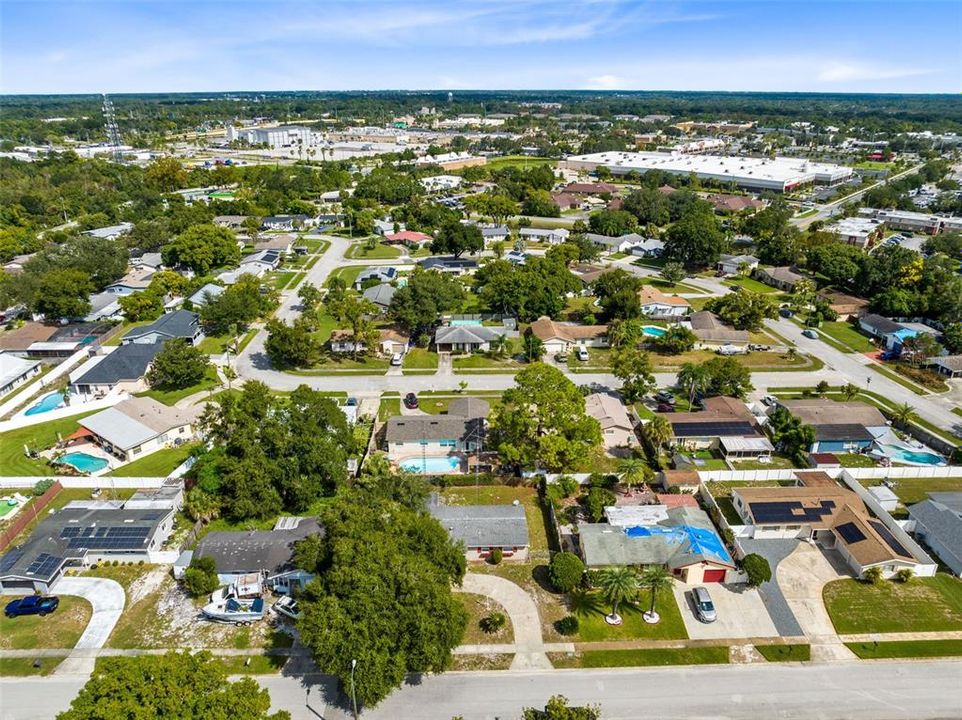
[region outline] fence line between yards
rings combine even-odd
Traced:
[[[8,527],[4,528],[0,535],[0,551],[4,551],[26,526],[37,518],[42,510],[50,503],[63,488],[60,483],[55,481],[43,494],[35,498],[29,506],[22,509]]]
[[[64,488],[109,488],[132,489],[159,488],[163,486],[168,477],[121,477],[61,476],[18,476],[14,477],[0,477],[0,488],[7,489],[30,489],[39,481],[47,479],[57,482]]]

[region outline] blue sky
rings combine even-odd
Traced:
[[[887,2],[826,0],[745,2],[502,0],[379,1],[169,0],[162,2],[75,0],[68,2],[3,0],[0,4],[0,89],[3,93],[122,92],[317,89],[638,89],[872,92],[959,92],[962,88],[962,4],[956,0]]]

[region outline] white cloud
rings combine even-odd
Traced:
[[[589,78],[588,88],[593,89],[606,90],[621,89],[625,86],[623,79],[615,75],[607,74]]]
[[[830,83],[843,82],[888,80],[912,77],[929,74],[932,70],[924,69],[891,67],[874,65],[855,62],[835,61],[824,66],[817,76],[818,81]]]

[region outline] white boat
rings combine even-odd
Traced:
[[[231,596],[223,600],[209,603],[201,610],[204,616],[213,621],[229,623],[240,625],[247,625],[264,618],[266,607],[263,598],[258,597],[251,599],[241,599]]]

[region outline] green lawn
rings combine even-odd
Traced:
[[[573,612],[579,618],[580,624],[579,632],[573,639],[582,642],[645,639],[686,639],[688,635],[672,591],[668,588],[657,595],[657,610],[661,617],[661,621],[653,626],[644,622],[642,615],[648,608],[650,600],[648,591],[642,591],[637,604],[622,603],[618,608],[624,622],[619,626],[611,626],[605,622],[604,617],[611,609],[609,604],[596,592],[588,593],[583,597],[573,601]]]
[[[530,168],[543,165],[547,165],[554,167],[558,161],[554,159],[533,156],[515,155],[506,156],[489,159],[485,166],[493,170],[503,169],[505,167]]]
[[[805,644],[791,645],[756,645],[755,647],[766,660],[770,662],[801,662],[810,660],[810,645]]]
[[[730,287],[740,287],[757,293],[768,294],[772,294],[780,292],[778,289],[749,277],[738,277],[725,280],[723,284]]]
[[[876,461],[866,455],[851,453],[836,453],[836,456],[839,460],[841,466],[845,468],[874,467],[877,465]]]
[[[671,283],[663,279],[654,277],[642,278],[642,283],[655,287],[667,294],[707,294],[703,289],[682,282],[676,283]]]
[[[446,503],[452,505],[483,505],[510,504],[517,500],[525,509],[531,553],[546,552],[549,548],[545,519],[543,515],[537,490],[531,487],[521,486],[490,485],[486,486],[447,488],[441,492]]]
[[[400,415],[401,409],[401,402],[400,398],[382,398],[380,402],[378,413],[378,419],[383,422],[393,416]]]
[[[381,374],[389,368],[389,360],[385,358],[359,356],[357,360],[352,359],[349,353],[344,354],[334,354],[324,355],[320,363],[308,369],[289,371],[293,374],[306,375],[327,374],[331,373],[335,374],[339,371],[350,371],[358,373],[368,372],[376,374]]]
[[[400,249],[394,246],[388,245],[381,242],[377,243],[373,249],[369,249],[366,242],[353,243],[344,255],[348,258],[365,259],[395,259],[400,257],[401,253]]]
[[[275,289],[284,290],[298,274],[296,271],[274,271],[269,277]]]
[[[878,363],[870,363],[866,366],[875,372],[884,376],[908,389],[918,395],[929,395],[927,391],[915,383],[903,377],[897,373]]]
[[[364,270],[364,266],[346,266],[338,268],[332,272],[326,284],[329,286],[330,282],[330,278],[337,276],[342,278],[349,287],[353,287],[356,280],[360,273]]]
[[[863,169],[880,171],[881,170],[886,170],[891,171],[895,169],[895,164],[890,162],[872,161],[865,160],[857,163],[854,166],[855,169]]]
[[[729,664],[729,648],[725,646],[707,647],[651,649],[619,650],[586,650],[578,657],[569,659],[564,656],[553,655],[552,659],[556,667],[571,667],[594,668],[646,666],[696,665],[703,664]]]
[[[226,333],[222,335],[212,336],[206,336],[197,347],[203,352],[210,355],[219,355],[225,352],[227,347],[235,338]]]
[[[38,675],[43,676],[49,675],[63,660],[66,656],[59,657],[27,658],[0,658],[0,677],[17,677]],[[40,668],[34,667],[35,660],[40,663]]]
[[[124,477],[165,477],[187,459],[194,445],[186,444],[179,447],[162,449],[110,472],[105,476]]]
[[[505,372],[513,372],[523,367],[524,363],[513,358],[521,352],[521,339],[511,338],[508,342],[506,354],[503,358],[498,358],[486,353],[478,352],[463,356],[453,358],[453,367],[455,371],[476,369],[487,370],[495,370]]]
[[[757,470],[780,469],[790,469],[795,467],[795,463],[791,460],[787,458],[778,456],[772,456],[770,462],[762,462],[758,460],[751,460],[733,461],[732,464],[735,470]]]
[[[272,655],[248,655],[246,656],[219,656],[215,659],[220,663],[229,675],[240,675],[271,674],[280,672],[288,660],[288,656]]]
[[[201,382],[185,388],[168,390],[156,389],[152,389],[140,394],[172,407],[177,402],[182,399],[198,392],[209,391],[221,386],[213,365],[208,365],[204,378]]]
[[[403,369],[425,369],[436,370],[439,362],[437,354],[426,349],[414,347],[410,349],[405,353],[402,364]]]
[[[866,352],[870,352],[876,349],[867,336],[858,331],[851,323],[840,321],[833,322],[823,322],[818,330],[843,345],[849,347],[853,351],[862,353]]]
[[[847,647],[857,656],[861,659],[923,658],[946,657],[962,656],[962,640],[956,639],[947,639],[943,640],[901,641],[862,643],[846,643]]]
[[[889,581],[874,585],[849,579],[830,582],[823,589],[824,604],[839,634],[945,631],[962,630],[962,581],[947,574],[941,573],[932,578],[915,578],[906,584]]]
[[[578,359],[576,352],[573,351],[568,353],[567,365],[569,370],[573,372],[592,372],[605,371],[610,367],[612,350],[604,348],[588,348],[589,359],[585,362]]]
[[[896,480],[893,490],[903,504],[909,505],[925,500],[928,492],[962,492],[962,478],[907,478]]]
[[[737,511],[730,496],[724,496],[715,498],[717,504],[729,525],[736,526],[744,525],[745,521],[741,517]]]
[[[107,341],[102,344],[105,346],[119,346],[123,337],[129,330],[151,324],[155,320],[142,320],[144,321],[128,322],[123,323],[120,329],[112,335]]]
[[[45,460],[27,458],[24,453],[24,444],[32,450],[41,451],[51,447],[58,442],[58,434],[62,437],[66,437],[78,428],[77,421],[93,413],[93,411],[10,431],[0,434],[0,467],[5,476],[28,476],[47,475],[51,473],[51,469]]]
[[[92,615],[91,604],[83,598],[65,595],[60,597],[59,607],[52,613],[44,618],[37,615],[9,618],[5,616],[0,617],[0,649],[73,648],[83,632]],[[4,596],[3,603],[13,601],[18,596]]]

